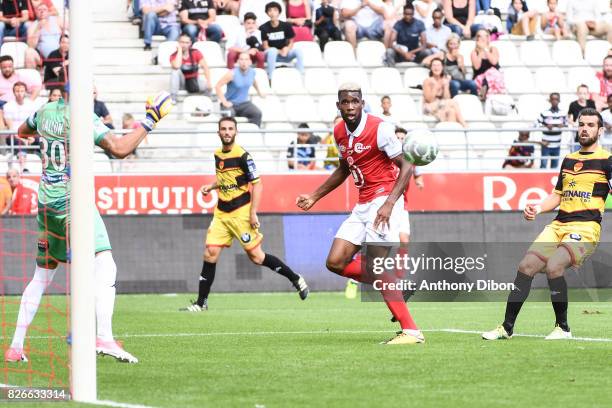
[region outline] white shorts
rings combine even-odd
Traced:
[[[409,214],[408,210],[404,209],[403,208],[401,218],[399,226],[399,232],[402,233],[410,235],[410,227]]]
[[[380,225],[377,230],[373,230],[373,224],[376,218],[377,212],[380,207],[386,200],[388,196],[381,196],[368,203],[358,204],[355,206],[351,214],[342,224],[334,237],[339,238],[360,246],[365,242],[399,242],[399,228],[401,221],[404,204],[402,198],[398,199],[393,208],[389,221],[389,227],[383,230]]]

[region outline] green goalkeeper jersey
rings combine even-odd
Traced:
[[[70,175],[70,165],[68,156],[69,148],[70,115],[69,106],[61,99],[56,102],[50,102],[46,104],[28,118],[26,122],[29,127],[40,135],[40,145],[42,164],[42,174],[38,194],[39,205],[55,210],[59,213],[64,213],[68,201],[70,197],[69,183]],[[96,145],[100,144],[104,137],[110,130],[104,124],[100,118],[93,114],[93,140]]]

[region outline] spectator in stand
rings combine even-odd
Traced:
[[[556,40],[560,40],[562,38],[567,36],[567,31],[565,25],[565,15],[562,13],[557,11],[557,0],[547,0],[548,11],[542,14],[540,21],[542,32],[546,34],[553,34]]]
[[[32,22],[36,21],[38,18],[37,13],[37,9],[39,6],[44,4],[48,9],[49,15],[58,16],[59,14],[52,0],[29,0],[27,1],[29,21]]]
[[[27,0],[0,0],[0,46],[2,45],[4,37],[8,36],[12,36],[16,37],[18,41],[26,42],[27,38],[27,28],[26,23],[29,19]]]
[[[40,65],[40,55],[44,61],[48,58],[52,51],[58,49],[62,33],[64,30],[61,20],[56,16],[49,13],[49,8],[45,3],[41,3],[36,9],[37,20],[30,24],[28,31],[28,46],[32,49],[38,50],[38,54],[34,53],[34,57],[29,57],[34,59],[36,65]],[[25,58],[28,59],[27,53]]]
[[[2,177],[0,180],[0,217],[8,215],[11,206],[12,198],[12,190],[10,185],[6,177]]]
[[[58,101],[61,97],[62,99],[62,89],[58,87],[54,87],[49,90],[49,97],[48,102],[53,102]]]
[[[213,0],[181,0],[180,4],[179,13],[180,20],[182,27],[182,32],[186,34],[190,37],[192,42],[210,40],[218,43],[222,40],[223,32],[222,27],[215,23],[216,15],[216,10],[214,7]]]
[[[37,191],[27,187],[23,184],[19,170],[12,168],[7,171],[7,179],[12,191],[12,199],[9,214],[12,215],[28,215],[37,213]]]
[[[597,108],[600,111],[607,106],[607,100],[609,95],[612,94],[612,55],[608,54],[604,59],[603,63],[603,67],[602,71],[597,72],[596,76],[600,83],[599,94],[593,95]]]
[[[432,15],[433,25],[426,29],[425,35],[427,48],[432,54],[423,61],[423,64],[428,66],[433,56],[439,53],[447,50],[447,42],[453,33],[448,26],[442,24],[443,18],[443,14],[441,10],[437,8]]]
[[[393,124],[395,127],[399,127],[400,123],[398,119],[394,117],[392,113],[391,114],[392,102],[390,96],[384,95],[381,99],[381,108],[382,112],[380,116],[383,120]]]
[[[177,14],[176,5],[174,0],[140,0],[141,11],[143,15],[144,45],[144,51],[151,50],[152,39],[153,35],[164,35],[168,41],[175,41],[179,37],[180,31],[180,27],[177,21]]]
[[[467,126],[463,118],[459,107],[454,100],[451,99],[450,90],[450,77],[444,71],[444,65],[441,59],[436,58],[432,60],[431,64],[429,77],[424,80],[423,87],[423,109],[425,114],[434,116],[440,121],[460,123],[463,127]]]
[[[533,40],[536,31],[538,14],[535,10],[528,10],[527,3],[523,0],[512,0],[508,8],[506,26],[508,33],[515,35],[526,35],[528,40]]]
[[[69,53],[70,43],[68,35],[63,34],[60,39],[59,48],[51,52],[48,57],[43,63],[44,69],[44,80],[45,86],[62,86],[66,84],[68,76],[69,58]]]
[[[42,86],[40,81],[33,82],[28,79],[22,77],[15,71],[13,59],[10,55],[0,56],[0,102],[14,100],[13,85],[18,82],[22,82],[26,83],[27,87],[30,91],[30,98],[34,101],[39,94]]]
[[[383,40],[383,45],[391,44],[391,36],[393,29],[393,27],[398,20],[401,19],[404,5],[396,6],[395,7],[394,0],[382,0],[383,14],[383,33],[384,31]]]
[[[292,25],[295,36],[294,39],[295,42],[304,41],[313,41],[312,28],[312,12],[310,0],[285,0],[287,15],[286,21]]]
[[[567,116],[559,109],[560,97],[559,93],[555,92],[550,94],[549,100],[551,108],[541,113],[536,125],[547,127],[547,130],[543,131],[541,161],[541,168],[545,169],[548,165],[548,159],[550,159],[552,169],[556,169],[558,165],[558,158],[560,154],[560,147],[562,132],[557,129],[567,127]]]
[[[227,60],[228,68],[232,70],[241,52],[248,52],[250,56],[252,63],[256,64],[257,68],[264,69],[265,55],[261,38],[261,33],[257,26],[256,19],[256,15],[252,12],[247,12],[244,16],[244,30],[238,30],[235,39],[228,39],[226,46],[228,50]]]
[[[445,72],[451,77],[450,86],[451,97],[456,96],[461,91],[466,91],[474,95],[478,95],[477,85],[475,81],[466,78],[466,71],[464,61],[464,59],[459,50],[460,46],[460,37],[454,33],[452,33],[447,42],[446,47],[449,50],[443,54],[443,60],[445,68]]]
[[[473,78],[477,85],[480,99],[484,101],[489,94],[506,94],[505,82],[503,75],[499,70],[499,50],[490,43],[490,34],[487,30],[481,29],[476,32],[476,41],[475,48],[471,53],[471,57],[473,72]]]
[[[328,146],[327,149],[326,159],[324,162],[324,168],[327,170],[334,170],[339,167],[339,153],[335,141],[333,134],[333,130],[342,120],[341,116],[337,116],[334,120],[332,128],[332,132],[328,133],[321,143]]]
[[[446,23],[450,27],[452,31],[463,38],[469,39],[474,36],[477,31],[481,28],[480,25],[474,24],[474,19],[476,15],[476,9],[475,0],[443,0],[443,7]]]
[[[94,84],[93,90],[94,106],[94,112],[102,121],[109,129],[115,129],[113,124],[113,120],[108,109],[103,101],[98,100],[98,95],[97,88]]]
[[[320,138],[309,132],[297,132],[297,144],[302,146],[296,147],[295,141],[291,142],[287,152],[288,165],[289,169],[300,170],[314,170],[316,166],[315,155],[315,148],[311,146],[303,146],[306,145],[315,145],[320,142]],[[307,123],[300,123],[297,129],[310,129]]]
[[[427,29],[433,26],[433,15],[436,10],[439,10],[437,2],[433,0],[417,0],[412,3],[415,10],[415,19],[422,21]]]
[[[279,3],[274,1],[266,4],[265,9],[266,13],[271,20],[260,26],[263,45],[266,54],[267,70],[268,76],[271,80],[277,61],[287,63],[296,60],[296,67],[300,72],[304,73],[304,64],[302,51],[298,49],[293,49],[293,39],[295,35],[293,30],[290,24],[279,20],[282,9]]]
[[[265,98],[255,78],[255,71],[251,66],[250,56],[248,52],[244,52],[240,54],[238,61],[238,66],[227,72],[218,82],[215,87],[215,92],[221,104],[221,107],[230,110],[232,116],[246,117],[250,123],[253,123],[259,126],[261,125],[262,113],[260,109],[249,100],[249,90],[251,86],[254,86],[257,92],[261,97]],[[223,94],[222,89],[224,85],[228,86],[225,94]]]
[[[570,126],[578,127],[577,119],[581,110],[588,108],[596,109],[595,101],[590,98],[590,94],[588,86],[584,84],[580,84],[577,89],[577,100],[570,103],[568,110],[568,119]],[[574,143],[572,147],[573,151],[577,149],[579,144],[579,137],[577,131],[574,138]]]
[[[4,119],[8,128],[13,131],[17,131],[20,125],[31,115],[35,112],[36,106],[32,100],[26,97],[27,91],[27,85],[22,82],[16,82],[13,86],[14,99],[5,104],[2,109],[4,113]],[[10,135],[6,137],[7,145],[25,145],[23,139],[16,138],[15,135]]]
[[[358,39],[365,37],[372,40],[382,40],[385,34],[384,29],[384,19],[385,9],[381,3],[370,0],[342,0],[340,8],[340,14],[344,22],[344,31],[346,39],[356,49]],[[391,44],[384,44],[388,48]]]
[[[329,0],[321,0],[321,6],[315,11],[315,34],[319,39],[319,44],[322,52],[324,49],[325,45],[330,39],[333,41],[339,41],[343,38],[339,28],[339,15],[336,9],[330,4]]]
[[[568,119],[571,126],[577,126],[577,119],[579,114],[582,109],[589,108],[596,109],[596,105],[594,101],[589,98],[589,89],[587,85],[582,84],[577,87],[577,100],[570,103],[568,111]]]
[[[612,43],[612,31],[609,24],[605,18],[605,13],[609,12],[609,6],[602,9],[600,5],[607,4],[597,0],[568,0],[566,6],[566,13],[567,21],[572,31],[576,36],[584,55],[587,36],[592,35],[596,37],[607,38],[607,41]]]
[[[230,14],[235,16],[239,15],[240,4],[240,0],[214,0],[215,7],[218,11],[222,11],[226,14]]]
[[[175,104],[179,89],[184,89],[190,94],[194,93],[209,92],[212,86],[209,68],[204,57],[200,51],[192,47],[192,43],[188,34],[181,34],[178,41],[177,50],[170,57],[170,62],[172,70],[170,84],[170,93],[173,101]],[[199,73],[200,67],[203,72],[203,78]]]
[[[389,66],[393,66],[398,62],[414,62],[419,63],[430,54],[426,46],[425,27],[422,21],[414,19],[414,8],[410,5],[405,5],[403,11],[403,19],[397,22],[394,26],[390,41],[391,47],[387,49],[385,59],[385,65]]]
[[[133,115],[129,113],[125,113],[122,117],[122,129],[127,130],[133,130],[138,128],[142,126],[141,125],[140,122],[136,121],[133,116]]]
[[[506,159],[502,166],[505,169],[533,168],[535,163],[533,156],[536,148],[532,145],[523,145],[529,142],[529,137],[530,135],[528,131],[519,131],[519,136],[517,140],[515,140],[508,153],[508,156],[515,157],[521,157],[514,159]]]
[[[605,128],[603,139],[604,148],[609,150],[612,146],[612,94],[609,94],[607,98],[607,109],[603,110],[601,113],[603,120]]]
[[[476,13],[479,14],[491,13],[494,11],[491,7],[491,0],[476,0]]]

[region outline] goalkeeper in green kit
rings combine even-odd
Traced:
[[[68,210],[70,195],[70,169],[69,154],[70,108],[64,99],[46,104],[26,120],[19,128],[19,138],[29,139],[39,135],[43,169],[38,192],[38,250],[34,276],[24,291],[21,301],[15,332],[11,345],[5,352],[5,362],[28,361],[23,349],[26,332],[36,313],[44,291],[52,280],[59,264],[69,262],[67,235],[70,221]],[[112,256],[110,241],[102,218],[94,204],[93,209],[96,253],[94,269],[96,322],[97,326],[96,353],[111,356],[122,362],[137,363],[138,359],[126,351],[114,339],[112,332],[112,319],[115,296],[116,265]],[[131,154],[158,122],[169,113],[172,106],[170,96],[166,91],[146,100],[146,118],[141,122],[142,126],[121,137],[114,136],[98,117],[93,112],[93,142],[114,157],[123,158]]]

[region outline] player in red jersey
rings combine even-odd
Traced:
[[[404,201],[399,200],[412,174],[412,165],[403,158],[402,145],[396,137],[393,125],[363,111],[364,103],[360,86],[351,82],[340,86],[337,105],[343,120],[337,124],[334,130],[334,138],[339,151],[340,165],[325,182],[313,193],[300,195],[296,201],[297,206],[306,211],[313,207],[315,203],[339,186],[351,175],[359,192],[359,199],[350,216],[338,230],[327,258],[326,265],[329,270],[344,277],[351,278],[363,283],[373,283],[375,279],[395,279],[395,274],[386,274],[375,277],[371,275],[373,259],[385,257],[389,252],[388,243],[399,241],[399,225]],[[414,344],[424,342],[424,338],[411,316],[399,290],[381,290],[383,297],[392,314],[400,323],[402,330],[385,344]],[[360,260],[353,258],[364,242],[368,242],[366,270],[362,271]],[[398,176],[395,166],[401,168]]]

